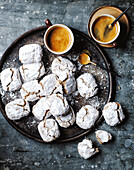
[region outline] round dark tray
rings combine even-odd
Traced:
[[[100,64],[109,69],[109,66],[105,56],[98,46],[85,34],[73,28],[71,28],[75,38],[75,42],[71,50],[67,53],[61,56],[68,58],[75,64],[77,68],[76,74],[76,78],[81,74],[87,72],[92,73],[95,77],[99,87],[98,95],[86,100],[80,96],[77,92],[72,95],[66,96],[70,104],[73,108],[76,113],[83,105],[90,104],[97,108],[101,110],[106,103],[111,99],[112,83],[111,74],[93,65],[82,66],[79,64],[77,59],[81,52],[85,49],[90,51],[92,55],[92,61]],[[2,57],[0,64],[0,71],[6,68],[10,67],[14,67],[19,68],[21,64],[18,58],[19,53],[19,49],[22,45],[33,43],[37,43],[41,45],[43,49],[44,55],[42,60],[43,60],[46,70],[46,74],[51,74],[51,64],[53,60],[57,56],[49,52],[45,47],[43,41],[43,37],[47,27],[43,26],[31,30],[25,33],[15,40],[6,51]],[[18,131],[24,135],[37,141],[43,142],[37,130],[37,126],[39,122],[34,117],[31,112],[29,116],[17,121],[13,121],[9,119],[6,115],[5,110],[5,105],[9,102],[17,98],[21,98],[19,90],[14,92],[4,92],[0,83],[1,98],[0,96],[0,109],[3,115],[10,124]],[[75,124],[67,129],[63,128],[60,128],[61,134],[60,138],[55,141],[58,142],[65,142],[73,140],[78,138],[86,134],[91,131],[91,129],[85,130],[81,129]],[[100,116],[96,124],[98,124],[102,118],[101,114],[100,112]],[[30,105],[32,106],[35,102]]]

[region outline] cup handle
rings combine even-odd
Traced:
[[[47,20],[46,18],[45,23],[48,29],[50,26],[52,26],[52,24],[50,20],[48,18]]]
[[[118,46],[116,42],[112,42],[114,43],[111,45],[115,46],[113,47],[116,48],[117,50]]]

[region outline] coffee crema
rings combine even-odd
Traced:
[[[57,26],[53,28],[49,33],[47,37],[47,44],[49,48],[53,51],[58,52],[62,52],[68,49],[71,44],[71,36],[68,30],[62,27],[58,26]]]
[[[114,39],[116,36],[118,32],[118,27],[116,23],[112,26],[113,27],[109,29],[108,26],[115,20],[111,17],[107,16],[102,16],[97,19],[96,20],[93,25],[92,30],[94,36],[98,41],[107,42],[108,42]]]

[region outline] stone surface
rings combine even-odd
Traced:
[[[84,160],[79,157],[77,150],[77,143],[83,139],[80,139],[69,143],[57,144],[45,144],[34,141],[22,135],[10,126],[0,113],[0,170],[15,170],[23,170],[21,169],[30,170],[40,169],[42,170],[47,169],[53,170],[57,169],[62,170],[77,169],[90,170],[88,169],[128,170],[134,170],[134,164],[133,160],[134,150],[134,126],[133,128],[134,120],[134,112],[133,114],[134,107],[133,103],[134,99],[133,90],[134,92],[134,62],[133,58],[134,50],[134,16],[134,7],[132,7],[127,13],[131,23],[131,29],[127,40],[123,48],[115,49],[104,49],[108,57],[112,64],[113,70],[122,76],[122,78],[117,77],[113,77],[114,86],[113,91],[112,101],[117,101],[122,105],[126,119],[119,125],[115,127],[110,127],[103,121],[98,129],[106,130],[112,134],[114,139],[109,143],[103,146],[96,141],[94,132],[91,132],[87,137],[95,142],[95,146],[99,148],[100,153],[89,160]],[[110,0],[101,0],[97,1],[93,0],[54,0],[56,1],[50,0],[49,1],[43,0],[0,0],[0,57],[11,43],[19,36],[23,33],[33,28],[44,24],[44,19],[49,18],[54,23],[62,23],[75,28],[87,34],[87,23],[90,15],[93,10],[100,6],[107,5],[112,5],[117,6],[123,10],[127,8],[133,0],[118,0],[114,1]]]

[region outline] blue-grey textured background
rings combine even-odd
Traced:
[[[115,127],[110,127],[104,122],[97,128],[109,131],[115,138],[109,143],[102,145],[96,141],[94,132],[90,133],[87,137],[92,140],[99,149],[100,153],[88,160],[81,159],[77,151],[77,143],[83,139],[81,139],[72,142],[60,144],[43,144],[32,140],[20,134],[7,123],[1,113],[0,116],[0,170],[22,170],[20,169],[29,170],[27,169],[34,170],[38,169],[45,170],[70,170],[81,169],[85,170],[93,169],[124,170],[134,170],[134,103],[134,61],[133,57],[134,49],[134,6],[126,13],[130,20],[131,26],[130,24],[131,29],[127,40],[125,43],[123,48],[115,49],[104,49],[112,63],[114,69],[123,77],[114,79],[115,88],[114,86],[113,100],[118,101],[123,107],[126,119],[123,123]],[[0,57],[11,43],[19,36],[25,32],[31,29],[44,24],[44,19],[49,18],[54,23],[61,23],[75,28],[87,34],[87,23],[90,15],[93,10],[100,6],[107,5],[114,5],[124,10],[134,1],[126,0],[101,0],[97,1],[93,0],[48,0],[0,0]]]

